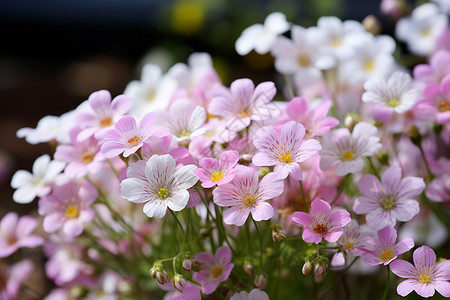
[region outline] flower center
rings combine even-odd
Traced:
[[[94,157],[94,154],[93,153],[88,151],[88,152],[83,153],[81,157],[81,161],[85,164],[88,164],[93,161]]]
[[[244,108],[246,109],[241,110],[239,114],[241,118],[245,118],[250,116],[251,114],[251,112],[249,108]]]
[[[353,249],[354,245],[354,243],[350,242],[346,242],[344,245],[344,249],[349,250]]]
[[[392,249],[390,247],[390,249],[381,253],[380,256],[381,260],[384,262],[391,260],[394,256]]]
[[[328,232],[328,227],[324,224],[317,224],[314,228],[314,232],[317,234],[322,235],[326,235]]]
[[[8,245],[13,245],[17,243],[18,241],[17,237],[15,235],[11,237],[10,237],[7,242],[8,242]]]
[[[421,31],[421,35],[424,37],[425,37],[429,36],[431,31],[430,28],[425,28]]]
[[[243,204],[247,207],[252,206],[256,203],[256,199],[251,195],[249,195],[245,196],[242,200]]]
[[[279,161],[284,164],[291,163],[292,161],[291,154],[289,153],[283,153],[283,154],[279,156]]]
[[[218,172],[211,174],[211,181],[216,182],[220,181],[221,180],[223,176],[222,172],[218,171]]]
[[[128,142],[129,146],[134,147],[132,146],[137,146],[141,141],[141,139],[137,136],[135,134],[135,136],[129,139]]]
[[[439,108],[437,109],[441,112],[445,112],[450,110],[450,103],[444,100],[442,100],[439,104]]]
[[[69,205],[66,210],[65,213],[66,217],[70,219],[77,218],[79,215],[79,210],[77,206],[73,205]]]
[[[364,65],[364,69],[367,71],[372,71],[374,68],[374,64],[373,60],[370,59],[370,60],[365,61]]]
[[[338,38],[334,38],[330,41],[332,42],[330,43],[332,47],[338,47],[342,45],[342,41]]]
[[[392,210],[395,206],[395,199],[391,198],[392,197],[387,197],[381,201],[381,206],[382,206],[384,210]]]
[[[190,136],[190,132],[186,131],[188,130],[183,130],[179,135],[179,137],[189,137]]]
[[[156,93],[153,89],[148,95],[146,100],[149,102],[153,102],[155,100],[156,96]]]
[[[112,118],[110,117],[106,117],[100,120],[100,127],[104,128],[112,125],[113,123]]]
[[[345,161],[350,161],[354,159],[355,155],[352,151],[348,151],[344,152],[341,156],[341,158]]]
[[[168,198],[169,196],[169,190],[165,187],[161,187],[163,188],[160,188],[157,194],[159,198],[164,199]]]
[[[428,273],[424,273],[424,274],[419,275],[419,281],[424,284],[429,284],[431,280],[431,278],[429,274]]]
[[[222,273],[223,271],[221,267],[219,266],[214,267],[211,271],[211,274],[214,278],[218,278]]]
[[[389,100],[387,104],[388,104],[389,107],[393,107],[393,108],[398,106],[401,103],[397,100],[399,99],[393,98]]]
[[[299,65],[303,67],[306,67],[310,65],[310,61],[308,56],[304,55],[300,55],[297,60]]]

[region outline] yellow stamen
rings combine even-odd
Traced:
[[[247,108],[242,110],[241,110],[239,114],[240,117],[242,118],[249,117],[251,114],[251,112],[249,108]]]
[[[310,61],[308,56],[304,55],[300,55],[297,60],[299,65],[303,67],[306,67],[310,65]]]
[[[389,100],[387,104],[388,104],[388,106],[392,107],[396,107],[401,103],[397,100],[399,99],[393,98]]]
[[[66,217],[70,219],[75,218],[77,218],[79,215],[79,210],[77,206],[73,205],[69,205],[66,210],[65,213]]]
[[[428,273],[424,273],[424,274],[419,275],[419,280],[421,283],[428,284],[430,283],[431,279],[430,275]]]
[[[388,249],[390,250],[385,251],[380,254],[380,259],[384,262],[391,260],[394,256],[392,249]]]
[[[352,151],[348,151],[344,152],[341,156],[341,158],[345,161],[350,161],[354,159],[355,155]]]
[[[382,206],[384,210],[392,210],[395,206],[395,199],[391,198],[392,197],[387,197],[381,201],[381,206]]]
[[[137,146],[141,141],[141,139],[137,136],[133,136],[135,137],[130,138],[128,141],[129,146]]]
[[[105,127],[111,126],[113,123],[112,119],[111,117],[107,117],[100,120],[100,127],[104,128]]]
[[[441,112],[449,111],[450,109],[450,103],[444,100],[443,100],[439,103],[439,107],[438,110]]]
[[[431,31],[430,28],[425,28],[421,31],[421,35],[424,37],[430,36],[429,35]]]
[[[217,266],[215,267],[212,269],[211,268],[211,273],[214,278],[218,278],[222,273],[223,271],[221,267]]]
[[[220,181],[221,180],[223,176],[222,172],[218,171],[218,172],[211,174],[211,181],[216,182]]]
[[[151,91],[148,95],[146,100],[148,101],[146,102],[152,102],[154,101],[156,96],[156,92],[155,91]]]
[[[349,250],[353,249],[354,245],[354,243],[350,242],[346,242],[344,245],[344,249]]]
[[[283,153],[279,158],[279,160],[280,162],[285,164],[287,163],[291,163],[292,161],[291,154],[289,153]]]
[[[179,137],[186,137],[190,136],[190,132],[189,132],[185,130],[183,130],[179,135]]]
[[[371,60],[367,60],[364,64],[364,69],[367,71],[372,71],[374,68],[374,61],[370,59]]]
[[[81,157],[81,161],[85,164],[88,164],[93,161],[94,157],[94,154],[91,152],[87,152],[83,153]]]
[[[252,206],[256,203],[256,199],[251,195],[249,195],[245,196],[242,200],[243,204],[247,207]]]
[[[342,45],[342,41],[338,38],[333,38],[330,43],[332,47],[338,47]]]
[[[164,199],[168,198],[169,196],[169,190],[165,187],[161,187],[163,188],[160,188],[158,193],[157,194],[159,198]]]

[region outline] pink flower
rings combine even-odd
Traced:
[[[446,124],[450,123],[450,73],[442,79],[440,83],[431,82],[425,87],[424,94],[425,98],[421,102],[422,105],[428,105],[427,109],[431,109],[434,113],[437,123],[442,124]]]
[[[399,284],[397,288],[397,293],[404,297],[414,290],[419,295],[423,297],[429,297],[433,296],[436,289],[443,297],[450,297],[450,283],[447,281],[450,280],[450,260],[445,260],[436,264],[436,256],[434,251],[430,248],[426,246],[422,246],[414,251],[413,255],[414,265],[404,260],[398,259],[390,264],[391,271],[399,277],[408,279]]]
[[[365,246],[357,248],[363,251],[363,260],[368,264],[374,266],[380,264],[388,265],[392,261],[397,258],[397,256],[402,254],[408,251],[414,247],[414,241],[410,238],[405,238],[396,244],[397,234],[396,230],[393,227],[387,226],[377,232],[378,237],[378,241],[371,237],[365,237]]]
[[[401,168],[397,166],[390,166],[383,174],[380,182],[374,175],[366,174],[361,177],[358,184],[359,189],[365,195],[356,199],[354,203],[353,210],[358,214],[367,214],[366,219],[368,225],[372,228],[378,230],[387,226],[395,226],[397,220],[404,222],[411,220],[420,210],[418,202],[411,198],[420,194],[425,189],[425,184],[422,178],[416,177],[409,177],[401,178]]]
[[[101,152],[108,158],[112,158],[117,156],[122,153],[126,157],[136,152],[150,136],[157,132],[157,127],[154,126],[155,115],[152,113],[148,113],[141,120],[138,127],[134,116],[124,116],[115,124],[114,129],[108,131],[105,135],[103,144],[101,147]]]
[[[250,213],[255,221],[268,220],[273,216],[273,207],[266,201],[280,195],[283,191],[284,185],[283,180],[273,173],[270,173],[262,178],[258,184],[258,171],[253,168],[239,165],[235,168],[236,174],[231,182],[217,187],[213,192],[213,201],[219,206],[232,206],[224,212],[223,220],[226,224],[230,224],[238,226],[242,226],[247,219]]]
[[[233,168],[235,167],[239,159],[239,153],[236,151],[224,151],[221,155],[218,161],[216,159],[208,157],[203,158],[199,161],[199,165],[203,168],[195,169],[194,172],[199,178],[202,182],[202,187],[207,188],[213,187],[214,185],[220,186],[229,182],[234,178],[235,173]]]
[[[253,137],[253,142],[255,146],[259,151],[253,158],[252,162],[257,166],[275,166],[274,173],[278,174],[283,179],[290,175],[297,180],[302,180],[302,172],[299,163],[309,158],[321,149],[320,142],[314,139],[303,140],[305,129],[301,124],[294,121],[288,121],[281,129],[280,134],[272,127],[265,127],[258,130]]]
[[[310,242],[318,244],[324,239],[330,242],[335,242],[339,239],[343,232],[343,227],[351,222],[350,214],[346,210],[340,209],[331,213],[331,208],[330,204],[321,199],[317,198],[311,203],[311,210],[310,214],[302,212],[294,212],[291,217],[292,221],[304,227],[302,237],[304,241],[310,243]]]
[[[434,82],[439,83],[442,79],[444,77],[448,74],[450,74],[450,51],[446,50],[438,50],[430,59],[430,64],[421,64],[417,65],[414,69],[414,77],[419,80],[426,83]]]
[[[193,165],[188,165],[175,169],[176,164],[174,159],[170,154],[164,155],[153,155],[147,162],[143,161],[139,161],[129,167],[127,171],[127,179],[123,180],[121,184],[121,194],[123,198],[135,203],[145,203],[143,210],[148,217],[163,218],[168,208],[174,211],[180,211],[187,206],[189,198],[189,192],[186,190],[190,188],[198,181],[198,177],[192,171],[197,168]]]
[[[205,294],[210,294],[214,292],[217,288],[220,282],[227,280],[234,266],[231,262],[231,252],[229,248],[225,247],[219,247],[216,252],[214,256],[207,252],[201,252],[196,255],[196,259],[200,262],[201,266],[200,272],[194,273],[193,278],[195,281],[201,284],[201,291]]]
[[[229,90],[223,87],[217,87],[215,91],[211,91],[214,95],[208,108],[208,112],[216,116],[227,117],[229,121],[227,125],[230,130],[239,131],[249,126],[251,120],[259,121],[274,117],[274,108],[269,103],[275,95],[276,89],[273,82],[264,82],[259,84],[256,88],[250,79],[239,79],[232,82]]]
[[[95,217],[95,212],[90,206],[97,198],[98,194],[96,189],[86,181],[85,181],[80,184],[74,182],[70,182],[62,186],[58,186],[54,187],[53,193],[40,199],[39,204],[39,214],[45,216],[44,218],[43,227],[45,231],[51,233],[56,231],[62,227],[65,235],[72,237],[80,235],[82,233],[84,223],[90,222]]]
[[[315,136],[320,136],[324,134],[337,125],[340,122],[336,119],[331,117],[327,117],[331,103],[330,101],[325,101],[319,105],[317,105],[313,108],[309,107],[307,101],[303,98],[299,97],[295,97],[289,101],[286,108],[286,112],[289,118],[302,124],[305,128],[305,138],[311,138]]]
[[[118,119],[129,111],[133,105],[133,100],[127,96],[123,95],[116,96],[111,102],[111,95],[106,89],[92,93],[89,97],[88,102],[89,106],[81,106],[75,116],[76,123],[83,129],[77,138],[81,141],[86,139],[93,135],[98,139],[101,140],[106,132],[116,123]]]
[[[230,299],[231,300],[269,300],[269,296],[263,291],[259,289],[255,288],[250,291],[251,292],[243,291],[239,292],[234,294]]]
[[[449,202],[450,200],[450,174],[442,174],[441,176],[436,178],[432,181],[429,184],[426,191],[426,195],[430,200],[438,202]]]
[[[81,177],[88,173],[94,173],[100,170],[103,164],[104,158],[100,151],[100,146],[97,140],[93,136],[81,141],[77,141],[77,136],[80,132],[80,128],[75,128],[70,132],[70,136],[72,145],[61,145],[57,146],[54,156],[55,160],[67,163],[65,169],[65,173],[67,176],[76,178]]]
[[[6,257],[12,254],[18,249],[22,247],[30,247],[30,248],[42,245],[44,241],[42,237],[35,235],[31,235],[31,232],[38,226],[37,221],[35,218],[28,216],[19,217],[15,212],[11,212],[4,216],[0,223],[0,257]]]
[[[0,299],[5,300],[11,300],[16,299],[22,284],[25,280],[29,276],[33,269],[33,263],[29,260],[22,260],[9,268],[5,269],[0,266]]]
[[[361,251],[357,248],[363,245],[363,240],[360,227],[355,220],[351,220],[351,222],[343,228],[343,233],[337,242],[343,249],[345,252],[354,256],[359,256]]]

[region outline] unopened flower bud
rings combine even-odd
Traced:
[[[275,243],[279,243],[280,242],[286,238],[286,232],[282,229],[280,225],[276,224],[273,224],[271,225],[272,229],[272,236],[273,240]]]
[[[262,290],[263,289],[267,286],[268,282],[266,277],[262,274],[257,274],[259,275],[255,276],[254,280],[253,284],[254,282],[255,287]]]
[[[184,275],[179,274],[175,274],[175,275],[172,281],[173,285],[174,288],[180,292],[183,292],[184,287],[188,285],[190,283],[182,276]]]
[[[187,257],[189,258],[185,258],[182,263],[182,268],[186,271],[191,271],[198,272],[200,269],[200,264],[195,258],[191,258]]]
[[[324,261],[322,261],[315,264],[314,267],[313,273],[315,278],[320,280],[321,279],[324,277],[328,270],[328,263]]]
[[[150,276],[155,279],[161,284],[164,284],[170,281],[170,279],[168,275],[164,270],[162,264],[158,262],[156,262],[150,270],[149,273]]]
[[[382,164],[384,165],[388,165],[389,163],[389,155],[386,151],[382,150],[376,155],[377,160]]]
[[[380,33],[381,27],[379,22],[375,16],[373,15],[367,15],[369,16],[365,17],[362,23],[367,32],[374,34],[372,35],[377,35]]]
[[[304,275],[308,275],[312,272],[313,266],[311,262],[310,261],[306,261],[303,266],[302,268],[302,272]]]
[[[163,285],[169,282],[170,280],[169,275],[164,271],[160,272],[159,271],[156,275],[156,279],[159,283]]]
[[[243,268],[244,272],[250,276],[254,275],[253,274],[253,265],[250,263],[252,262],[246,261],[243,266]]]
[[[419,146],[421,145],[422,137],[420,133],[418,128],[414,125],[410,128],[409,133],[409,137],[413,144],[417,145],[415,146]]]
[[[348,113],[345,117],[344,122],[344,126],[351,131],[352,131],[355,126],[359,121],[359,118],[357,114],[352,113]]]

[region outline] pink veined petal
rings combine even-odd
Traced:
[[[311,243],[315,243],[317,244],[321,242],[322,240],[322,236],[315,233],[310,229],[308,228],[304,228],[302,235],[302,239],[306,242]]]
[[[177,189],[186,189],[190,188],[197,183],[198,179],[198,178],[194,173],[193,171],[197,168],[195,165],[187,165],[182,167],[175,171],[173,175],[175,184]]]
[[[392,272],[399,277],[404,278],[412,278],[416,276],[417,272],[416,268],[409,262],[401,259],[397,259],[391,263],[390,266]]]
[[[171,193],[170,197],[164,200],[167,204],[167,208],[168,207],[173,211],[180,211],[186,207],[188,203],[189,199],[189,193],[188,191],[183,189],[175,192],[171,192]]]
[[[303,125],[294,121],[290,121],[286,123],[285,123],[281,129],[280,136],[280,140],[281,144],[289,145],[296,148],[299,147],[300,144],[305,134],[305,129]]]
[[[256,104],[256,103],[260,104],[264,103],[265,104],[269,103],[273,98],[275,96],[276,92],[275,84],[274,83],[270,81],[259,83],[254,90],[251,100],[250,104]]]
[[[398,198],[407,198],[417,196],[421,194],[425,187],[425,183],[423,179],[418,177],[404,177],[400,182],[396,189],[398,192]]]
[[[397,233],[395,229],[394,228],[390,226],[387,226],[377,232],[377,235],[381,245],[384,245],[388,247],[391,247],[395,245],[397,237]]]
[[[284,179],[289,176],[294,167],[294,165],[297,165],[298,167],[295,174],[297,178],[300,175],[298,174],[302,175],[299,165],[295,163],[284,164],[280,163],[281,164],[277,164],[274,169],[274,173],[280,178]],[[293,176],[294,179],[299,180],[294,177]],[[300,177],[301,180],[301,176]]]
[[[207,252],[201,252],[196,254],[196,259],[202,264],[209,265],[213,265],[215,262],[215,258],[211,253]]]
[[[395,253],[396,255],[400,255],[408,251],[414,247],[414,243],[413,239],[409,238],[405,238],[395,245]]]
[[[414,251],[413,256],[413,260],[415,265],[418,269],[422,267],[430,267],[434,265],[436,261],[436,257],[435,253],[432,249],[427,246],[422,246],[420,247]]]
[[[333,224],[334,222],[334,226],[332,227],[337,227],[341,228],[350,223],[351,221],[350,213],[348,211],[340,209],[335,211],[330,215],[330,219]]]
[[[390,212],[385,212],[380,209],[374,211],[370,213],[366,216],[366,221],[369,227],[376,230],[379,230],[387,226],[391,226],[391,227],[395,226],[396,220],[392,217]]]
[[[150,200],[154,198],[154,196],[150,194],[151,189],[148,182],[142,180],[137,178],[127,178],[121,182],[120,187],[121,185],[121,196],[126,199],[132,202],[137,203],[143,203]]]
[[[402,281],[397,287],[397,292],[399,295],[404,297],[411,293],[415,289],[418,284],[416,280],[410,279],[409,279]],[[390,264],[391,268],[392,266],[392,264],[398,260],[395,261]]]
[[[210,173],[205,170],[206,169],[199,168],[194,170],[193,171],[195,175],[197,175],[202,182],[205,181],[209,183],[207,184],[212,184],[211,186],[215,185],[215,183],[211,182]],[[210,187],[209,185],[208,187]]]
[[[250,212],[250,208],[245,208],[242,206],[237,205],[228,209],[224,212],[223,219],[224,223],[230,225],[242,226],[245,222],[247,219]]]
[[[145,135],[146,132],[150,132],[154,131],[152,129],[154,126],[156,115],[154,112],[151,112],[144,115],[139,124],[139,128],[142,134]]]
[[[418,283],[414,288],[417,293],[418,294],[423,297],[426,298],[433,296],[435,293],[435,289],[433,285],[427,284],[420,284]]]
[[[257,166],[273,166],[279,163],[271,154],[263,152],[259,152],[255,154],[252,159],[252,163]]]
[[[222,246],[217,249],[215,255],[215,260],[219,262],[221,265],[225,265],[231,262],[231,252],[229,248],[227,247]]]
[[[437,280],[450,280],[450,260],[446,260],[436,264],[432,273],[433,273],[434,278]]]
[[[381,181],[384,187],[386,187],[388,191],[395,191],[397,188],[401,179],[401,168],[397,166],[391,166],[384,172],[381,178]]]
[[[358,187],[361,192],[365,195],[371,197],[369,198],[375,199],[379,198],[379,196],[382,190],[382,187],[377,177],[371,174],[364,174],[360,179],[358,183]]]
[[[415,200],[398,200],[394,209],[394,212],[396,219],[402,222],[406,222],[410,220],[416,215],[418,214],[420,210],[419,203]]]
[[[343,231],[341,230],[337,231],[335,231],[325,235],[324,238],[326,241],[331,242],[335,242],[340,238],[343,233]]]
[[[235,185],[232,184],[234,183],[230,183],[220,186],[213,190],[213,200],[216,205],[224,207],[237,205],[241,204],[242,200],[236,189],[237,189]]]
[[[231,150],[230,151],[226,151],[222,153],[219,159],[219,165],[220,169],[229,169],[235,166],[237,163],[239,159],[239,154],[237,151]]]
[[[331,207],[329,203],[321,199],[317,198],[312,202],[311,207],[311,212],[309,212],[313,215],[321,215],[319,214],[325,215],[329,215],[330,211],[331,211]]]
[[[124,134],[132,132],[137,132],[137,125],[135,117],[130,115],[128,115],[120,118],[115,125],[116,130],[121,134]]]
[[[357,199],[356,197],[353,207],[353,211],[357,214],[366,214],[378,208],[380,208],[380,204],[376,201],[373,199],[369,197],[358,197]]]
[[[284,189],[284,181],[274,173],[269,173],[261,179],[261,181],[259,184],[259,194],[261,199],[264,200],[268,200],[278,196],[282,194]]]
[[[439,281],[434,284],[435,290],[443,296],[446,297],[450,297],[450,282],[444,281]]]
[[[312,218],[311,215],[308,214],[303,212],[294,212],[291,216],[292,221],[299,224],[304,226],[305,227],[310,226],[308,225],[312,222]]]
[[[163,218],[166,213],[167,208],[167,204],[165,200],[151,200],[145,204],[143,208],[143,211],[148,217]]]
[[[269,203],[265,202],[259,202],[255,207],[251,208],[251,213],[254,220],[257,221],[267,220],[273,217],[273,208]]]
[[[163,155],[153,155],[148,161],[146,165],[145,173],[147,178],[149,182],[160,182],[165,183],[169,182],[175,171],[176,162],[172,156],[168,154]]]
[[[253,136],[253,143],[258,150],[264,152],[273,153],[276,148],[279,144],[279,136],[275,129],[272,127],[265,127],[258,129]]]
[[[307,159],[308,159],[322,149],[322,148],[319,141],[315,139],[309,139],[302,141],[300,147],[300,151],[296,154],[295,159],[298,162],[302,162]]]
[[[204,157],[206,158],[202,158],[199,162],[199,165],[203,168],[211,172],[215,172],[218,166],[218,163],[216,159],[209,157]]]

